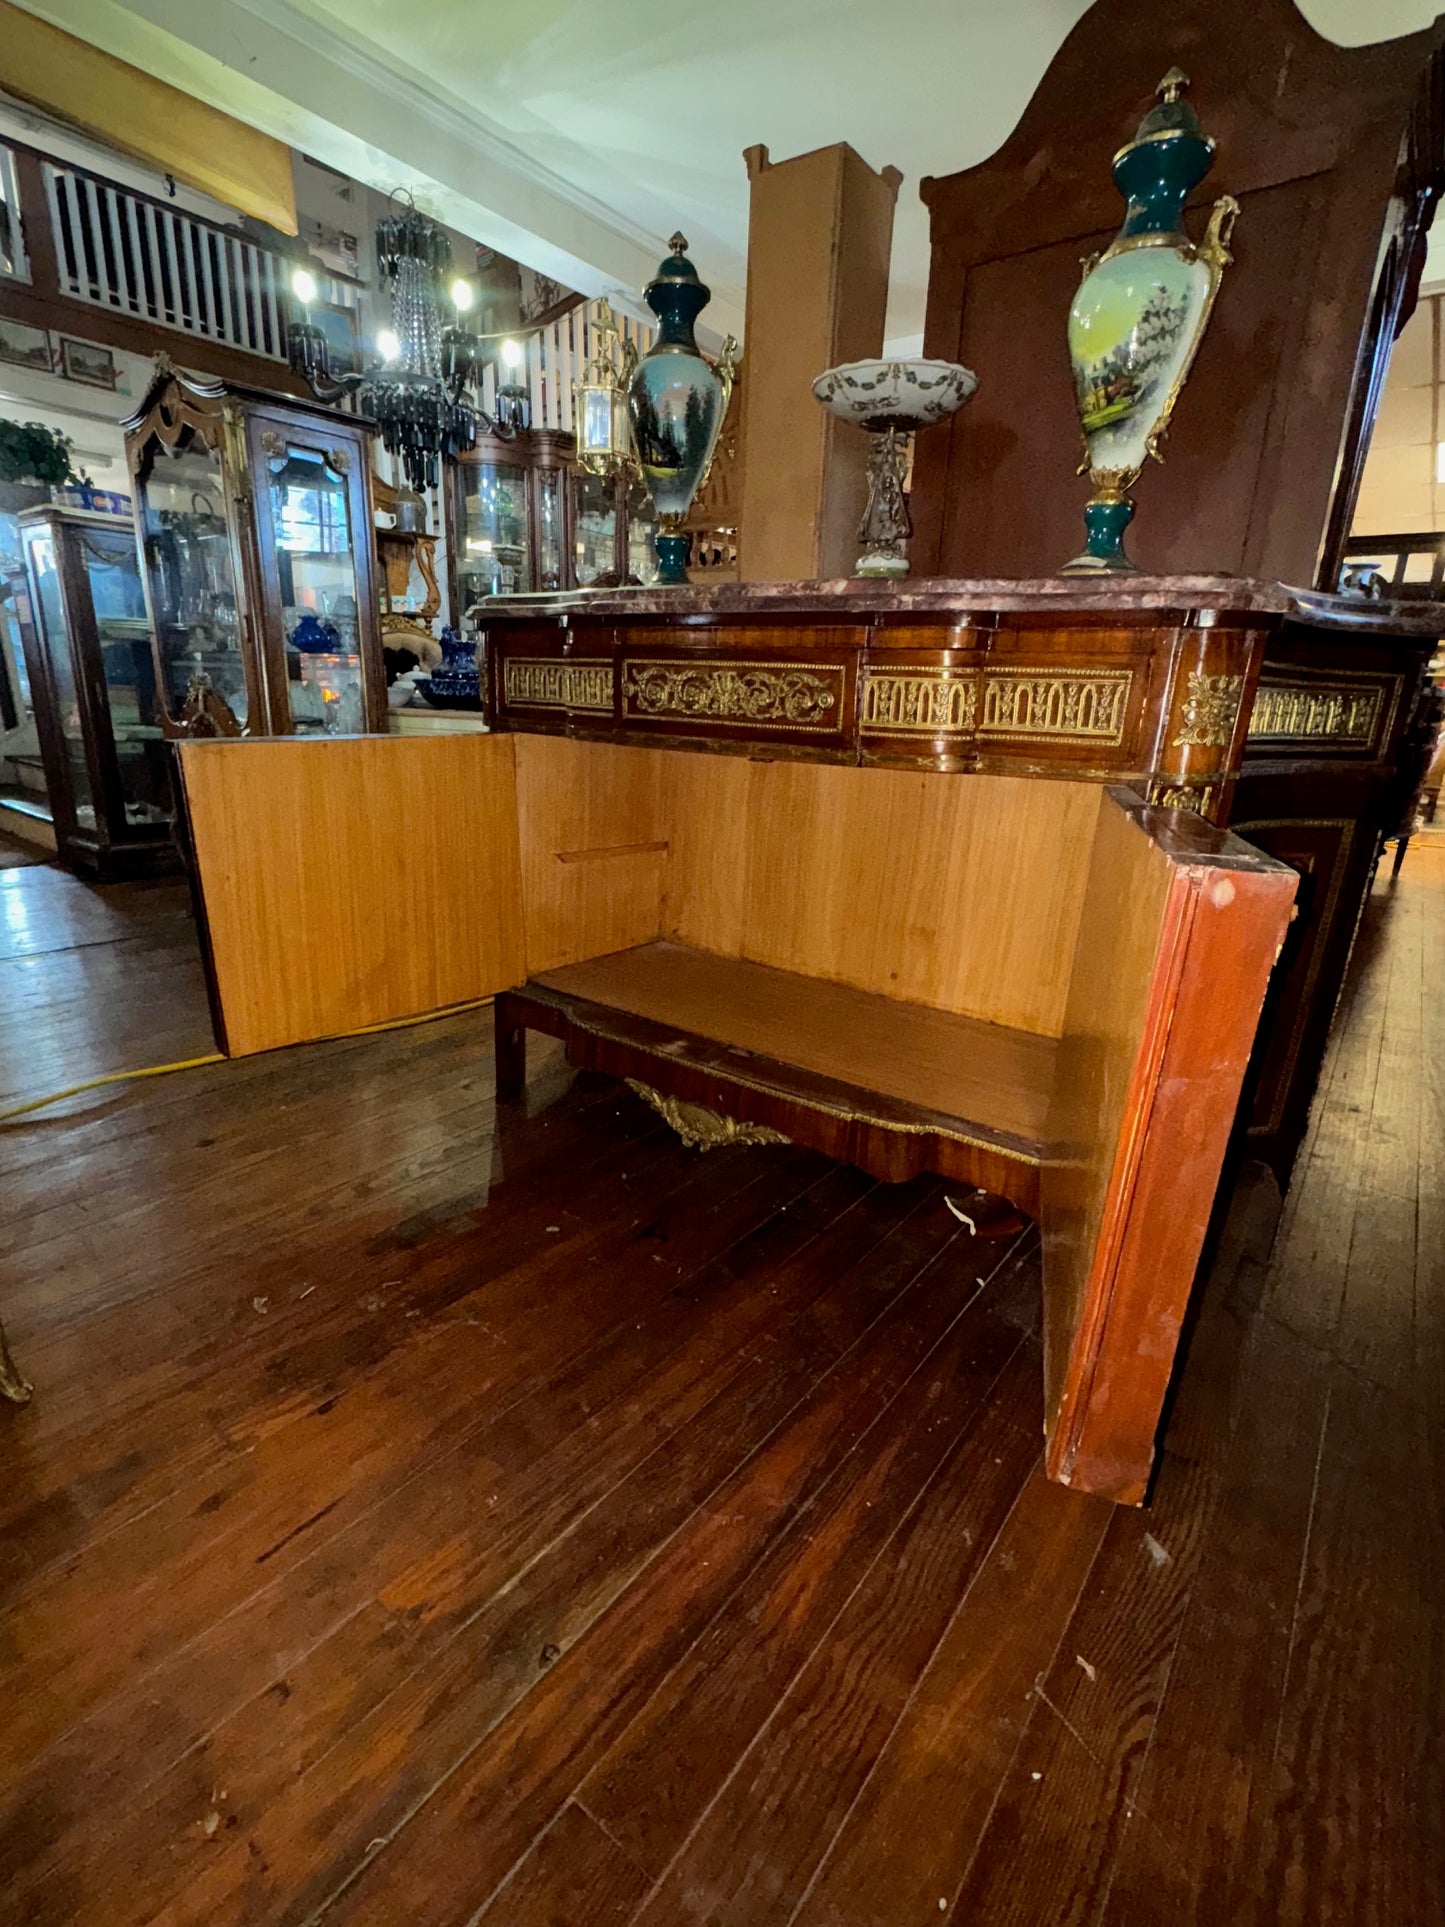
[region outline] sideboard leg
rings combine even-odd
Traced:
[[[516,1102],[523,1096],[526,1079],[526,1027],[518,1022],[510,998],[501,993],[494,1000],[496,1094],[499,1102]]]
[[[16,1404],[24,1404],[32,1397],[33,1387],[21,1374],[11,1355],[2,1325],[0,1325],[0,1397]]]

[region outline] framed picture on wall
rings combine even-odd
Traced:
[[[48,373],[53,371],[53,357],[49,334],[44,330],[7,319],[0,319],[0,361],[43,371]]]
[[[338,303],[316,302],[309,309],[310,320],[323,332],[327,342],[330,369],[333,375],[361,371],[361,353],[356,310]]]
[[[112,351],[104,347],[62,336],[59,340],[61,371],[67,379],[86,385],[113,391],[117,384],[117,369]]]

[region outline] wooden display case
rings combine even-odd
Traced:
[[[551,430],[522,430],[510,441],[489,434],[447,471],[452,600],[458,626],[465,625],[469,610],[495,597],[589,587],[618,587],[630,579],[646,584],[656,575],[655,514],[644,486],[626,476],[600,477],[577,467],[573,436]]]
[[[489,434],[479,435],[475,448],[448,467],[449,526],[451,533],[453,604],[460,625],[473,605],[490,597],[570,587],[572,437],[558,432],[521,430],[512,440]]]
[[[370,482],[370,427],[364,419],[258,391],[191,380],[162,362],[140,411],[125,424],[152,626],[161,725],[167,735],[332,735],[385,731],[386,705]]]
[[[118,517],[56,507],[37,507],[19,518],[26,582],[16,604],[59,857],[71,868],[109,880],[179,867],[171,832],[170,780],[135,533],[131,523]]]
[[[578,469],[572,476],[573,527],[572,557],[573,567],[571,587],[602,588],[653,584],[658,567],[655,546],[656,514],[643,483],[624,474],[603,478]]]

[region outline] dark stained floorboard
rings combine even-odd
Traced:
[[[1267,1190],[1242,1186],[1199,1305],[1150,1509],[1126,1514],[1047,1485],[1038,1466],[1037,1244],[987,1245],[962,1233],[933,1181],[892,1189],[798,1151],[687,1152],[618,1085],[569,1075],[551,1047],[536,1047],[526,1107],[497,1110],[484,1016],[244,1060],[81,1099],[0,1134],[0,1313],[39,1393],[30,1409],[1,1412],[0,1886],[6,1923],[486,1927],[906,1927],[925,1920],[1408,1927],[1445,1918],[1439,1602],[1445,1591],[1445,1026],[1445,852],[1421,845],[1370,903],[1308,1144],[1272,1250]],[[29,1097],[108,1069],[204,1053],[209,1029],[183,894],[173,884],[92,889],[42,864],[4,873],[0,1092]]]

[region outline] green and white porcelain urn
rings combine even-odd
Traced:
[[[680,527],[709,472],[731,394],[737,345],[730,336],[715,367],[704,355],[695,340],[694,323],[711,296],[686,254],[687,240],[678,232],[669,240],[670,253],[643,294],[660,323],[658,338],[637,365],[628,383],[627,406],[635,453],[660,520],[658,584],[688,586],[687,563],[692,539]]]
[[[1227,195],[1214,203],[1203,242],[1194,244],[1181,224],[1184,201],[1213,165],[1214,141],[1203,135],[1197,115],[1183,96],[1189,79],[1175,67],[1162,79],[1156,104],[1142,119],[1135,138],[1115,155],[1111,171],[1128,208],[1119,234],[1104,253],[1088,261],[1070,312],[1068,338],[1093,496],[1084,509],[1087,544],[1064,572],[1125,572],[1135,568],[1123,551],[1123,534],[1135,511],[1129,493],[1150,456],[1162,461],[1160,444],[1206,328],[1225,266],[1229,265],[1228,239],[1239,204]]]

